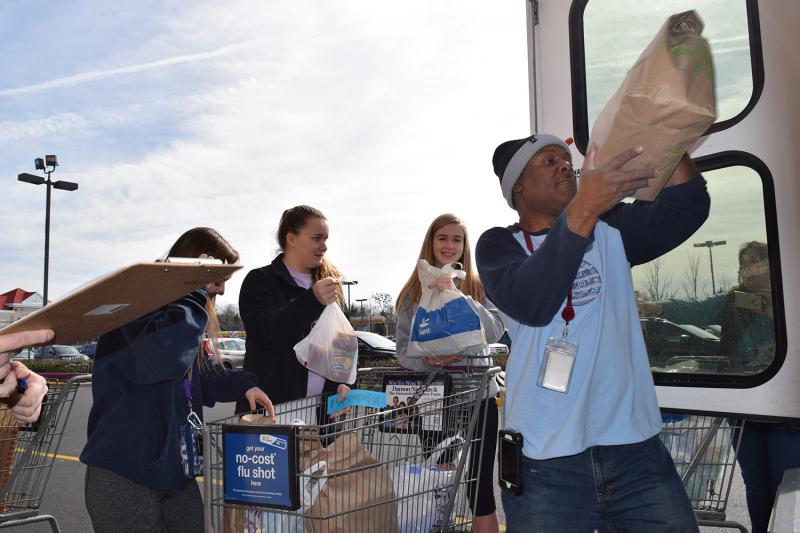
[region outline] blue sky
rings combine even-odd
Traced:
[[[49,296],[57,298],[81,283],[131,262],[159,257],[182,231],[199,224],[215,227],[238,248],[247,269],[270,262],[277,247],[274,236],[281,211],[304,202],[325,211],[330,223],[329,257],[359,284],[352,291],[353,300],[381,290],[395,295],[413,268],[423,233],[434,216],[450,210],[465,217],[474,239],[488,226],[513,222],[513,213],[505,206],[490,164],[491,153],[499,141],[528,134],[527,83],[524,2],[483,4],[483,9],[464,9],[463,3],[415,1],[399,5],[361,0],[334,4],[315,2],[66,2],[19,1],[2,3],[0,61],[4,75],[0,91],[0,166],[5,207],[0,214],[3,291],[16,287],[41,291],[45,190],[15,181],[18,172],[33,172],[33,158],[55,152],[61,165],[52,177],[80,182],[78,192],[53,191]],[[236,303],[242,274],[233,278],[221,303]]]
[[[56,298],[91,279],[132,262],[160,257],[183,230],[200,225],[214,226],[240,251],[246,270],[268,263],[276,253],[275,230],[282,210],[301,203],[313,204],[327,214],[330,225],[329,258],[359,284],[352,289],[353,301],[379,291],[396,295],[413,268],[424,232],[435,215],[451,211],[465,218],[473,241],[488,227],[513,223],[516,215],[504,203],[489,160],[497,143],[529,133],[525,2],[408,1],[401,4],[360,0],[344,2],[204,1],[52,2],[21,0],[0,3],[0,172],[0,190],[5,200],[0,216],[1,292],[17,287],[41,291],[45,189],[15,181],[19,172],[33,172],[33,158],[56,153],[61,163],[53,178],[80,182],[78,192],[53,191],[49,296]],[[590,88],[597,92],[589,107],[595,114],[668,14],[690,7],[678,0],[656,13],[641,2],[605,3],[598,0],[586,8],[596,25],[587,25]],[[732,224],[730,212],[764,219],[762,206],[749,200],[761,190],[757,178],[733,170],[737,194],[725,200],[730,180],[717,180],[716,214],[692,241],[729,239],[730,247],[715,249],[715,266],[733,282],[739,241],[762,238],[764,223]],[[729,19],[709,11],[706,33],[716,54],[720,116],[734,115],[749,95],[745,28],[716,22]],[[619,11],[640,21],[641,31],[627,32],[628,42],[604,28],[603,17],[619,19]],[[686,264],[686,250],[677,250],[663,260],[678,281]],[[232,279],[220,303],[236,303],[243,272]],[[699,8],[701,16],[719,2],[706,1]],[[645,272],[639,266],[633,275],[640,283]]]

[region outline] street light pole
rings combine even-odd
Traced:
[[[47,305],[48,301],[49,260],[49,245],[50,223],[51,188],[51,182],[49,174],[46,184],[46,209],[45,232],[44,266],[43,295],[43,307]]]
[[[358,284],[358,281],[354,280],[344,280],[346,281],[342,281],[342,284],[347,286],[347,315],[349,318],[350,314],[351,305],[350,296],[350,289],[352,285],[354,285]]]
[[[363,299],[357,299],[356,301],[361,304],[361,309],[360,313],[362,322],[363,324],[363,303],[368,300],[365,298]]]
[[[712,295],[716,294],[715,285],[712,248],[716,246],[723,245],[727,244],[725,240],[721,241],[714,241],[708,240],[701,243],[696,243],[692,246],[697,247],[707,247],[709,252],[710,265],[712,286]]]
[[[18,175],[18,181],[24,182],[35,185],[46,184],[46,208],[45,231],[44,268],[43,291],[43,306],[47,306],[48,300],[49,258],[51,187],[68,191],[74,191],[78,189],[78,184],[74,182],[64,181],[51,181],[51,175],[58,164],[56,155],[46,155],[44,159],[40,158],[35,158],[35,168],[38,170],[43,170],[47,178],[26,173],[22,173]]]

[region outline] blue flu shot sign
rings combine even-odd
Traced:
[[[299,509],[297,467],[297,460],[295,456],[295,428],[291,426],[249,426],[227,425],[222,427],[223,445],[223,481],[225,502],[293,510]]]

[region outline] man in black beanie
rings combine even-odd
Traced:
[[[509,532],[616,531],[698,531],[694,511],[667,451],[658,439],[661,419],[634,296],[629,267],[651,261],[683,243],[704,223],[710,204],[705,181],[685,155],[655,202],[620,202],[653,179],[654,171],[623,171],[622,166],[642,152],[641,146],[620,154],[602,168],[593,169],[596,148],[589,148],[578,186],[568,145],[553,135],[539,134],[499,145],[492,160],[505,199],[520,218],[513,226],[492,228],[481,236],[476,248],[477,266],[488,297],[499,309],[514,346],[506,371],[505,429],[518,432],[522,438],[521,476],[512,482],[523,487],[518,496],[504,490],[503,503]]]

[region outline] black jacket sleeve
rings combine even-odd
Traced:
[[[259,269],[249,272],[241,287],[239,301],[240,313],[248,336],[261,346],[292,346],[305,337],[312,322],[318,319],[324,307],[317,299],[312,289],[305,290],[282,306],[271,289],[263,271]]]
[[[477,266],[488,297],[499,309],[519,322],[533,326],[548,325],[559,310],[571,287],[587,246],[593,241],[574,233],[567,227],[565,211],[558,218],[540,246],[529,256],[514,237],[512,231],[506,228],[492,228],[481,236],[476,247]]]
[[[710,207],[710,200],[704,178],[698,174],[695,178],[686,183],[663,189],[655,201],[651,202],[636,201],[631,204],[620,203],[600,218],[610,225],[618,229],[621,233],[628,261],[633,266],[645,263],[661,256],[680,245],[699,229],[707,218]]]

